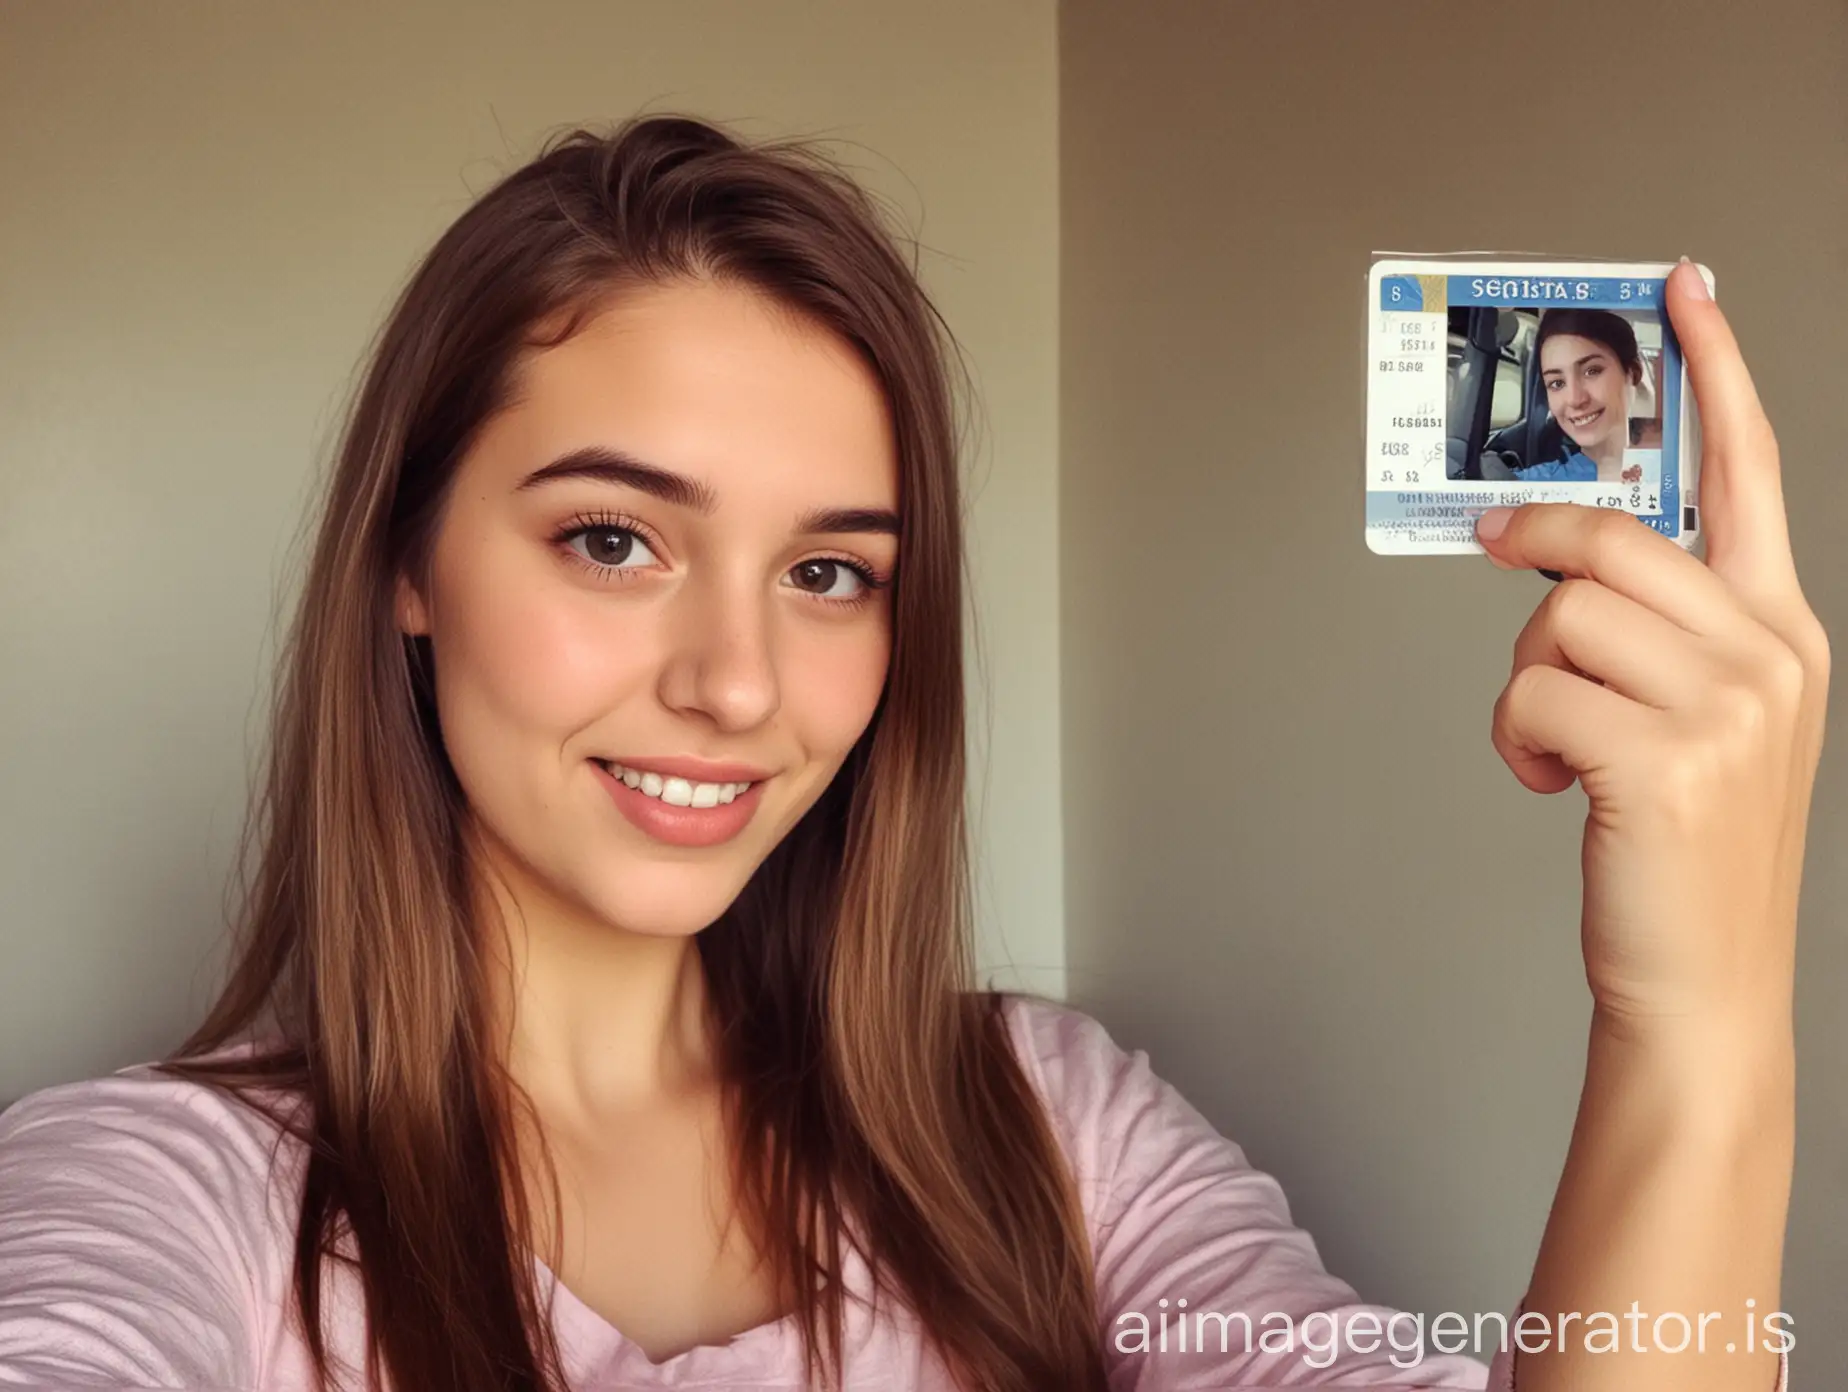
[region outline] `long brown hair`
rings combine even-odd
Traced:
[[[294,1255],[294,1298],[323,1386],[334,1380],[323,1326],[325,1265],[355,1258],[365,1294],[367,1383],[477,1391],[562,1387],[559,1353],[535,1278],[533,1218],[518,1182],[518,1095],[489,1036],[462,795],[439,741],[425,641],[404,638],[393,619],[394,578],[421,575],[457,463],[506,396],[521,355],[563,340],[624,287],[695,279],[730,281],[760,290],[856,347],[884,388],[899,449],[901,526],[889,676],[873,721],[828,790],[718,921],[698,936],[739,1154],[733,1157],[742,1213],[800,1325],[810,1378],[841,1373],[842,1247],[857,1244],[882,1291],[908,1302],[964,1387],[990,1392],[1105,1388],[1092,1260],[1074,1184],[1037,1098],[1011,1051],[997,995],[972,990],[964,813],[963,592],[952,342],[869,196],[839,168],[803,145],[750,145],[695,119],[654,117],[561,137],[469,207],[423,260],[383,327],[348,422],[277,685],[268,762],[250,828],[240,951],[222,996],[167,1067],[260,1104],[309,1147]],[[260,1052],[225,1053],[262,1031]]]

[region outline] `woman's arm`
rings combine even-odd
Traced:
[[[1309,1234],[1293,1223],[1282,1189],[1150,1068],[1146,1054],[1119,1049],[1099,1023],[1074,1010],[1023,997],[1010,1002],[1011,1020],[1023,1064],[1044,1098],[1062,1148],[1071,1162],[1091,1231],[1105,1362],[1114,1392],[1218,1392],[1233,1388],[1342,1387],[1506,1392],[1508,1355],[1500,1349],[1508,1320],[1498,1312],[1477,1327],[1461,1313],[1443,1320],[1364,1303],[1351,1287],[1327,1271]],[[1494,1375],[1468,1351],[1496,1355]]]
[[[1792,1160],[1793,1072],[1788,1032],[1773,1026],[1695,1029],[1682,1039],[1646,1038],[1600,1018],[1592,1026],[1586,1080],[1574,1136],[1525,1303],[1544,1322],[1530,1338],[1518,1361],[1517,1392],[1675,1389],[1679,1392],[1767,1392],[1780,1386],[1781,1355],[1791,1347],[1791,1332],[1779,1313],[1779,1274]]]
[[[260,1385],[261,1305],[270,1284],[253,1252],[252,1235],[266,1219],[261,1178],[268,1162],[259,1138],[215,1124],[224,1105],[188,1084],[113,1078],[35,1093],[0,1116],[0,1388],[184,1388],[194,1392],[246,1392]]]
[[[1564,573],[1516,642],[1513,673],[1494,714],[1494,743],[1524,785],[1548,793],[1579,784],[1588,794],[1581,935],[1594,1005],[1584,1090],[1567,1163],[1525,1301],[1536,1322],[1515,1367],[1518,1392],[1770,1392],[1791,1333],[1779,1313],[1781,1256],[1791,1170],[1793,1119],[1792,994],[1796,913],[1810,794],[1822,742],[1829,657],[1826,636],[1804,601],[1791,559],[1775,442],[1729,328],[1691,266],[1672,275],[1666,297],[1701,411],[1706,443],[1701,476],[1708,564],[1621,513],[1556,504],[1485,514],[1482,540],[1497,565]]]

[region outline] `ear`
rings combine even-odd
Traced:
[[[430,628],[427,607],[422,595],[406,576],[400,574],[396,582],[394,600],[395,621],[401,632],[408,636],[423,636],[428,634]]]

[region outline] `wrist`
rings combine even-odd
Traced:
[[[1641,1020],[1596,1010],[1593,1015],[1587,1057],[1587,1092],[1619,1099],[1681,1132],[1731,1139],[1743,1135],[1776,1144],[1794,1125],[1795,1050],[1792,1026],[1788,1010]]]

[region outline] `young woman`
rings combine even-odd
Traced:
[[[1644,368],[1633,327],[1623,317],[1609,311],[1568,308],[1548,311],[1542,316],[1534,348],[1540,359],[1540,380],[1551,413],[1569,443],[1564,458],[1540,462],[1515,472],[1522,481],[1563,480],[1623,483],[1624,457],[1630,442],[1631,405],[1643,379]]]
[[[218,1005],[173,1060],[33,1096],[0,1119],[0,1385],[432,1389],[864,1387],[991,1390],[1343,1385],[1767,1391],[1782,1377],[1777,1351],[1668,1357],[1534,1349],[1494,1366],[1419,1348],[1418,1330],[1329,1276],[1271,1180],[1091,1020],[1051,1003],[972,990],[965,877],[959,503],[947,341],[913,276],[856,186],[798,148],[749,148],[696,121],[657,118],[560,141],[465,212],[424,261],[385,326],[343,442],[279,687],[241,954]],[[1618,513],[1540,506],[1483,527],[1498,564],[1570,571],[1527,627],[1495,725],[1497,747],[1531,788],[1587,787],[1585,956],[1597,1006],[1583,1111],[1527,1300],[1530,1311],[1775,1308],[1790,1153],[1789,990],[1795,895],[1828,654],[1791,571],[1771,439],[1723,322],[1682,277],[1676,313],[1708,420],[1712,570]]]

